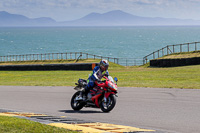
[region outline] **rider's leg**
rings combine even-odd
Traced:
[[[90,91],[94,86],[94,81],[90,79],[87,81],[89,81],[87,86],[86,86],[84,90],[85,90],[83,97],[84,95],[87,100],[87,96]]]

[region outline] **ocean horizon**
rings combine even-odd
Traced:
[[[184,43],[195,42],[200,41],[200,26],[140,26],[122,27],[116,26],[118,27],[0,27],[0,56],[14,55],[35,54],[54,53],[77,52],[81,52],[103,56],[109,57],[122,58],[130,58],[143,59],[143,57],[159,49],[168,45],[179,44]]]

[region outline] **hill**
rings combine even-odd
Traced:
[[[183,25],[200,25],[200,20],[185,19],[167,18],[156,17],[156,18],[149,17],[145,17],[137,16],[124,12],[120,10],[116,10],[101,14],[99,13],[91,13],[79,19],[71,21],[59,22],[57,22],[51,18],[46,17],[36,18],[29,18],[25,16],[17,14],[11,14],[7,12],[3,11],[0,12],[0,25],[1,27],[8,26],[162,26]]]
[[[56,25],[56,21],[50,18],[45,17],[37,18],[32,19],[22,15],[16,14],[11,14],[7,12],[3,11],[1,11],[0,14],[0,26],[47,26]]]
[[[154,26],[161,25],[159,26],[166,25],[200,25],[200,21],[198,20],[185,19],[167,18],[155,17],[157,18],[145,17],[137,16],[124,12],[120,10],[116,10],[101,14],[99,13],[93,13],[89,14],[84,17],[77,20],[72,21],[64,22],[61,24],[72,26]]]

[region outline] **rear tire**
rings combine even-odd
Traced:
[[[100,107],[103,112],[109,112],[115,107],[116,101],[116,97],[114,95],[110,95],[107,99],[107,103],[106,101],[105,103],[103,98],[102,101],[100,103]]]
[[[76,98],[77,97],[80,95],[80,91],[77,92],[72,96],[71,101],[71,106],[73,110],[77,111],[82,109],[84,105],[84,103],[80,101],[77,101]]]

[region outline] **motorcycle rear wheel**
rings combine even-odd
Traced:
[[[80,95],[80,91],[77,92],[72,96],[71,101],[71,106],[73,110],[77,111],[82,109],[84,105],[81,101],[77,101],[76,98],[77,97]]]
[[[100,107],[103,112],[109,112],[115,107],[116,101],[116,97],[114,95],[110,95],[107,99],[107,102],[103,101],[105,100],[103,98],[100,104]]]

